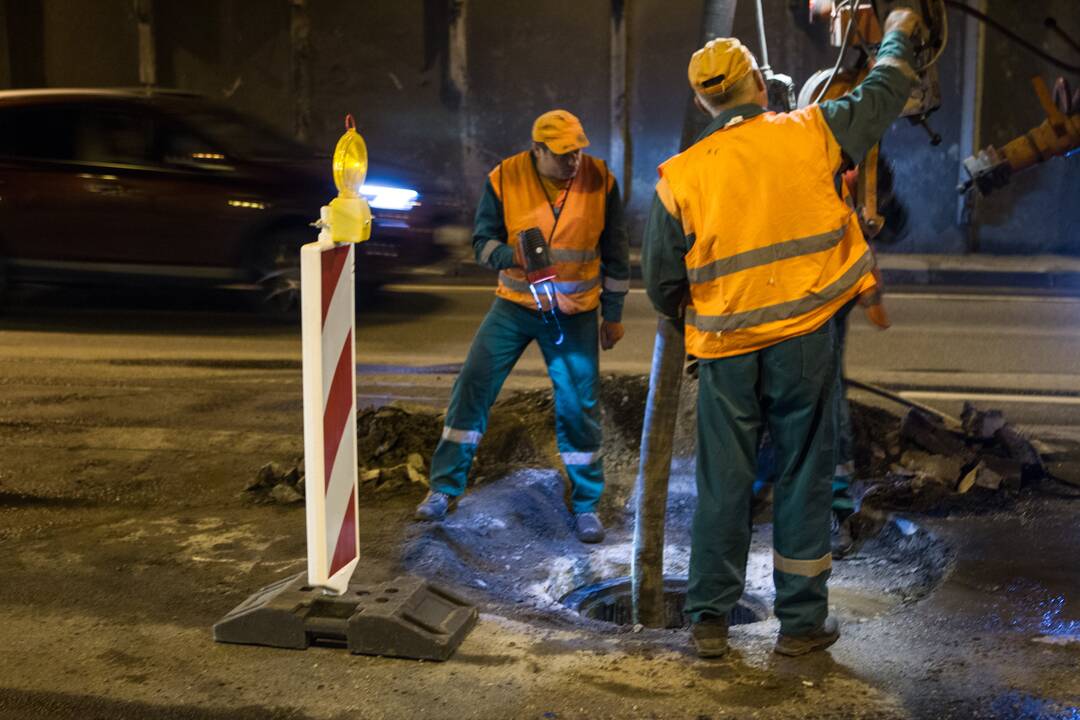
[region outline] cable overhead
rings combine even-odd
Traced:
[[[984,13],[968,6],[959,0],[944,0],[945,5],[965,13],[994,28],[1016,43],[1050,63],[1069,72],[1080,75],[1080,66],[1070,64],[1048,53],[1016,33],[1000,22],[995,20]]]

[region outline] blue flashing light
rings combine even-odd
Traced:
[[[375,209],[399,211],[409,211],[418,204],[419,193],[412,189],[365,183],[360,190],[361,194],[365,196],[370,206]]]

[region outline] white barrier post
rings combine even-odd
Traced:
[[[319,241],[301,247],[301,268],[305,470],[308,564],[308,584],[339,594],[345,591],[359,558],[357,479],[355,359],[354,244],[333,244],[325,227]],[[328,211],[323,208],[324,226]]]

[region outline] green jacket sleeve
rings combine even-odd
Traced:
[[[675,318],[682,314],[682,305],[689,292],[689,286],[684,259],[692,241],[684,233],[680,221],[668,212],[657,194],[654,198],[644,234],[641,263],[643,276],[648,297],[657,311],[665,316]]]
[[[477,264],[496,270],[502,270],[515,266],[513,249],[507,244],[507,231],[505,225],[502,205],[488,179],[477,209],[474,224],[473,246]]]
[[[904,33],[895,31],[886,35],[879,49],[876,63],[861,83],[843,97],[822,102],[820,107],[826,122],[843,151],[853,163],[859,163],[871,147],[878,142],[886,130],[900,115],[915,84],[915,75],[911,66],[914,60],[911,41]]]
[[[604,229],[599,240],[602,282],[601,297],[601,315],[604,320],[611,322],[621,322],[623,307],[630,283],[629,240],[624,220],[623,204],[617,182],[614,182],[607,196],[605,222]]]

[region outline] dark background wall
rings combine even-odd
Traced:
[[[157,0],[153,1],[158,83],[195,91],[261,117],[285,132],[294,133],[301,106],[310,106],[310,142],[328,153],[340,132],[345,112],[353,113],[374,157],[418,170],[471,200],[479,194],[484,172],[500,158],[527,146],[531,119],[550,107],[565,107],[582,117],[595,154],[607,156],[610,142],[610,2],[606,0],[548,0],[542,4],[507,0],[467,0],[468,94],[459,97],[447,75],[449,0],[308,0],[310,23],[310,88],[298,86],[294,72],[289,0]],[[881,249],[910,252],[1080,253],[1080,157],[1057,159],[1015,179],[1008,188],[978,202],[972,228],[961,224],[956,189],[962,160],[971,149],[964,144],[964,56],[970,53],[963,15],[952,12],[949,47],[939,63],[944,107],[931,121],[944,142],[931,148],[923,131],[901,120],[882,141],[910,218],[906,234]],[[0,84],[8,87],[130,85],[138,83],[138,42],[133,0],[0,0]],[[677,151],[689,97],[684,68],[701,35],[702,0],[635,0],[629,2],[632,164],[631,225],[638,230],[649,205],[656,165]],[[1037,73],[1051,82],[1061,71],[987,29],[982,57],[983,89],[978,142],[1001,144],[1043,121],[1043,115],[1028,80]],[[765,0],[770,60],[775,70],[792,75],[798,85],[835,58],[820,26],[808,27],[801,16],[804,0]],[[1042,26],[1049,14],[1075,37],[1080,36],[1080,3],[1075,0],[988,0],[988,12],[1039,45],[1077,65],[1080,55]],[[734,33],[758,52],[753,3],[738,2]],[[476,142],[471,155],[462,155],[462,138],[467,134]]]

